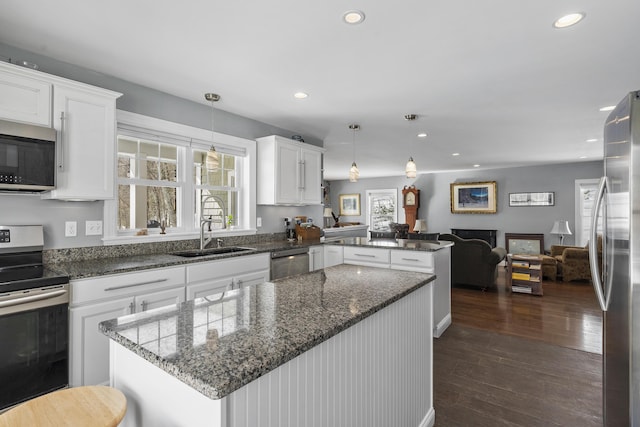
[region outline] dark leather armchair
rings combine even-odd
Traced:
[[[506,257],[506,249],[499,247],[493,248],[485,241],[478,239],[464,239],[452,234],[440,234],[439,240],[451,241],[455,244],[451,249],[451,283],[476,286],[484,290],[488,288],[494,288],[496,284],[498,264]]]

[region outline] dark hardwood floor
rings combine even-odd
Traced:
[[[513,294],[506,289],[503,269],[499,270],[498,289],[485,292],[473,288],[453,287],[452,292],[452,315],[453,323],[441,338],[434,340],[434,405],[436,412],[436,426],[601,426],[602,346],[602,317],[591,283],[543,281],[544,297],[521,294]]]

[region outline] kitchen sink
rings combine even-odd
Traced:
[[[255,251],[255,249],[243,247],[231,246],[229,247],[223,247],[203,249],[203,250],[198,249],[186,250],[174,252],[171,254],[183,257],[199,257],[204,256],[226,254],[240,252],[248,252]]]

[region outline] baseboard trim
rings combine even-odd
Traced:
[[[451,314],[447,314],[438,324],[434,329],[433,334],[434,338],[439,338],[446,329],[451,325],[452,321]]]
[[[428,412],[422,420],[418,427],[433,427],[435,423],[435,410],[431,407]]]

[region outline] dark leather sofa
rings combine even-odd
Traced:
[[[493,248],[485,241],[478,239],[464,239],[452,234],[440,234],[439,240],[453,241],[454,245],[451,249],[451,283],[455,284],[470,285],[478,287],[484,290],[488,288],[494,288],[496,284],[498,264],[506,257],[506,249],[499,247]]]

